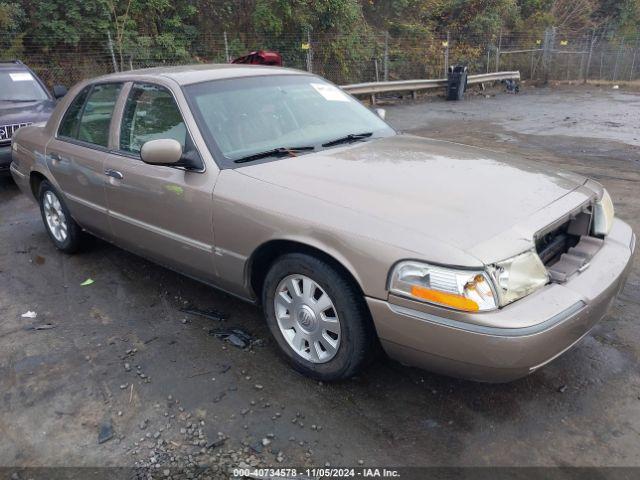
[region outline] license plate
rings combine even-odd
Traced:
[[[17,130],[21,127],[31,125],[31,122],[22,123],[7,125],[0,126],[0,142],[5,143],[11,140],[12,137],[16,130]]]

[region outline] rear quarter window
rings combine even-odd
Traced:
[[[77,138],[78,134],[78,127],[83,107],[91,87],[89,86],[83,89],[73,100],[67,109],[58,130],[58,136],[73,138]]]

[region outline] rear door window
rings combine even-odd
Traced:
[[[110,125],[114,108],[123,84],[98,84],[94,85],[84,106],[78,128],[78,140],[106,148],[108,145]]]

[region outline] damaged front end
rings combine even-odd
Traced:
[[[607,191],[602,189],[598,200],[588,202],[572,213],[559,224],[555,224],[535,235],[536,250],[542,262],[547,269],[551,282],[564,283],[571,277],[589,267],[589,262],[603,246],[605,236],[609,233],[614,215],[613,205]]]

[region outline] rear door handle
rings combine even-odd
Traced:
[[[119,180],[122,180],[123,178],[123,174],[119,171],[112,169],[107,169],[103,172],[108,176]]]
[[[52,153],[49,155],[51,160],[54,164],[58,164],[60,162],[64,161],[65,159],[58,154],[56,153]]]

